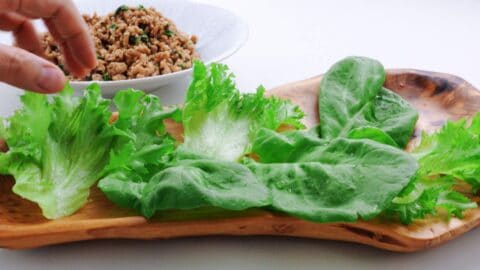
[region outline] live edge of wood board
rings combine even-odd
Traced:
[[[222,235],[269,235],[299,237],[353,242],[397,252],[411,252],[433,247],[446,242],[476,227],[480,222],[480,208],[467,211],[462,219],[429,218],[407,226],[397,223],[387,223],[376,220],[367,222],[319,224],[257,209],[244,212],[189,219],[155,218],[149,221],[127,209],[120,209],[107,200],[99,190],[93,188],[87,205],[70,217],[51,221],[45,219],[36,205],[12,193],[13,178],[2,176],[0,180],[0,247],[15,249],[24,249],[56,244],[86,240],[119,238],[130,239],[154,239],[197,236]],[[460,78],[446,74],[414,70],[389,70],[385,86],[401,95],[418,109],[420,117],[410,146],[414,143],[421,131],[432,131],[437,129],[447,120],[470,116],[480,110],[480,93],[471,85]],[[306,112],[305,125],[310,126],[318,123],[317,98],[321,76],[286,85],[270,90],[269,94],[290,99]],[[182,127],[168,122],[168,129],[178,137],[181,136]],[[6,146],[0,142],[0,150]]]

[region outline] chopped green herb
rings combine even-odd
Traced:
[[[140,39],[140,37],[136,36],[130,36],[129,39],[129,44],[132,45],[137,45],[139,43]]]
[[[110,29],[115,29],[119,27],[114,23],[110,25],[109,28]]]
[[[168,36],[168,37],[172,37],[174,34],[174,32],[168,29],[167,28],[164,32],[164,34]]]
[[[116,16],[120,14],[129,10],[128,6],[124,5],[122,5],[118,7],[115,12],[115,16]]]
[[[145,29],[149,26],[145,23],[141,23],[137,26],[140,28],[145,31]]]
[[[148,43],[149,41],[149,36],[145,34],[143,34],[140,36],[140,40],[145,43]]]
[[[106,81],[111,81],[111,77],[109,73],[107,72],[103,74],[103,80]]]
[[[141,3],[138,7],[139,10],[144,10],[145,8]]]

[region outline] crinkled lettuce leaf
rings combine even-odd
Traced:
[[[12,191],[24,198],[37,203],[42,210],[44,216],[50,219],[55,219],[72,214],[86,203],[90,187],[99,179],[108,160],[110,148],[115,142],[115,135],[109,121],[111,114],[109,108],[110,102],[102,98],[98,85],[94,84],[86,88],[84,97],[73,97],[73,90],[68,86],[58,95],[49,100],[48,96],[32,93],[26,93],[20,98],[24,106],[4,122],[0,136],[5,139],[9,148],[8,153],[0,153],[1,173],[13,175],[16,180]]]
[[[385,80],[385,71],[383,67],[377,60],[361,57],[348,57],[334,64],[327,73],[323,76],[320,87],[319,102],[320,126],[320,137],[327,139],[342,137],[363,138],[367,139],[378,140],[383,143],[392,144],[392,141],[401,148],[405,147],[413,132],[415,124],[418,118],[418,114],[412,106],[396,94],[382,86]],[[374,131],[364,132],[367,127],[377,129]],[[364,130],[358,132],[359,128]]]
[[[465,210],[477,207],[477,204],[461,193],[454,190],[454,188],[459,182],[450,176],[441,176],[430,179],[430,178],[417,176],[398,196],[393,199],[392,203],[385,211],[385,216],[391,218],[398,218],[404,224],[408,224],[418,219],[422,219],[430,215],[438,215],[441,208],[448,218],[453,215],[462,219]]]
[[[131,173],[138,173],[143,177],[147,177],[150,172],[149,166],[156,166],[161,165],[168,161],[168,154],[175,150],[176,146],[174,139],[167,134],[166,127],[164,123],[165,119],[171,119],[177,122],[181,120],[182,114],[181,110],[175,107],[167,108],[162,106],[159,98],[153,95],[148,95],[141,91],[131,89],[119,91],[112,100],[118,112],[118,118],[113,124],[114,129],[119,138],[117,142],[112,148],[110,156],[110,160],[106,167],[105,171],[108,173],[118,170],[124,170]]]
[[[263,128],[275,130],[284,124],[293,128],[304,128],[300,120],[304,114],[299,108],[288,101],[273,97],[264,97],[264,87],[259,87],[256,93],[242,94],[236,88],[232,75],[226,66],[221,64],[212,64],[208,67],[198,61],[194,63],[193,74],[193,79],[187,92],[183,117],[184,134],[185,140],[182,147],[188,151],[199,153],[219,160],[236,161],[249,151],[257,130]]]
[[[421,166],[419,173],[425,176],[448,175],[466,182],[472,186],[474,194],[480,189],[480,114],[476,114],[471,120],[464,119],[454,122],[450,121],[445,124],[440,131],[430,135],[426,134],[422,135],[421,143],[413,152],[418,158]]]
[[[455,191],[455,187],[466,183],[472,187],[473,194],[477,193],[480,186],[480,114],[476,114],[470,121],[463,119],[455,122],[449,121],[437,133],[422,135],[421,142],[413,151],[414,156],[418,159],[420,167],[416,178],[393,202],[386,214],[390,216],[398,216],[403,223],[409,223],[416,219],[421,219],[428,215],[436,215],[439,209],[446,210],[447,214],[461,217],[464,210],[477,207],[477,204],[461,193]]]

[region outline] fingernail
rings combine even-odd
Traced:
[[[38,83],[39,88],[48,93],[56,92],[62,89],[64,85],[64,81],[65,79],[63,74],[59,69],[52,67],[43,67],[41,73]]]

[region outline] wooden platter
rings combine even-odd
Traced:
[[[376,220],[367,222],[318,224],[259,209],[254,209],[243,212],[231,212],[212,209],[203,209],[185,212],[174,211],[163,213],[149,221],[127,209],[120,209],[107,200],[100,191],[93,187],[88,204],[72,216],[58,220],[50,221],[45,219],[36,205],[19,197],[10,191],[14,181],[9,177],[0,177],[0,247],[23,249],[76,241],[113,238],[148,239],[217,235],[270,235],[300,237],[354,242],[398,252],[412,252],[436,246],[453,239],[477,226],[480,222],[480,208],[467,211],[463,220],[453,219],[431,218],[407,226]],[[480,110],[480,93],[470,84],[455,76],[444,74],[414,70],[389,70],[385,85],[405,98],[418,109],[420,116],[412,143],[414,142],[422,130],[432,131],[438,128],[448,119],[456,119],[471,115]],[[317,105],[317,96],[321,76],[290,84],[273,89],[268,93],[289,99],[301,106],[306,113],[305,123],[310,127],[318,122]],[[169,124],[169,129],[178,136],[181,132],[181,127]],[[5,147],[0,142],[0,149]]]

